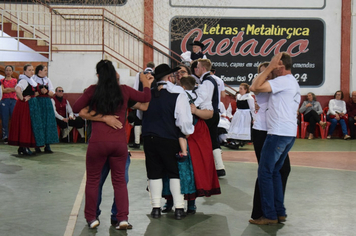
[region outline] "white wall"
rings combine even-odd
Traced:
[[[51,62],[49,62],[48,71],[49,71],[48,76],[51,80],[54,87],[62,86],[66,93],[80,93],[91,84],[95,84],[97,80],[95,68],[96,64],[102,59],[102,54],[100,53],[53,53]]]
[[[96,65],[102,58],[102,53],[53,53],[52,60],[49,64],[48,68],[49,72],[48,76],[51,80],[54,87],[62,86],[66,93],[82,93],[84,89],[97,82],[96,69],[95,70]],[[135,76],[130,76],[130,69],[119,69],[116,62],[112,62],[117,71],[120,75],[120,83],[128,85],[133,87]],[[109,60],[111,58],[106,58]]]

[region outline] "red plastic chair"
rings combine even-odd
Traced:
[[[72,133],[73,139],[73,143],[77,143],[79,133],[77,129],[74,127],[73,126]]]
[[[323,110],[323,113],[325,118],[326,124],[325,133],[325,137],[327,137],[330,125],[331,125],[331,122],[327,121],[326,120],[326,116],[329,108],[327,107],[326,106]],[[343,136],[343,134],[341,128],[341,126],[338,122],[337,125],[335,129],[336,130],[338,130],[338,135],[341,139]],[[348,114],[345,114],[343,119],[344,119],[348,130],[349,130],[348,125]]]
[[[306,135],[307,129],[308,125],[309,127],[309,122],[304,121],[304,115],[305,114],[301,113],[301,138],[304,139]],[[319,137],[319,133],[321,137],[323,139],[327,138],[326,137],[325,134],[325,130],[323,129],[319,123],[318,123],[315,125],[319,128],[316,129],[315,136],[316,138]],[[322,122],[323,120],[324,122],[324,117],[323,112],[320,116]]]

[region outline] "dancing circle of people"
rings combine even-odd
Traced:
[[[134,88],[120,84],[120,77],[110,60],[101,60],[96,64],[97,84],[88,87],[71,108],[68,101],[63,98],[63,88],[58,86],[55,90],[47,75],[47,66],[38,65],[35,70],[31,64],[24,65],[24,74],[20,75],[18,82],[12,78],[13,66],[5,66],[6,78],[1,81],[3,97],[2,102],[7,109],[2,110],[3,140],[10,145],[19,146],[18,155],[30,156],[35,154],[29,148],[35,148],[36,153],[43,152],[40,147],[44,147],[44,153],[53,153],[50,144],[59,142],[57,126],[67,130],[62,133],[62,139],[69,135],[70,127],[76,127],[79,131],[83,126],[83,119],[91,121],[91,136],[89,140],[86,156],[85,218],[90,229],[100,226],[100,205],[102,198],[102,188],[110,170],[114,191],[114,199],[111,211],[111,223],[117,230],[125,230],[134,228],[128,221],[129,209],[127,185],[130,154],[128,150],[126,133],[124,128],[128,108],[134,109],[135,137],[133,148],[140,148],[140,135],[142,134],[149,193],[152,208],[150,216],[155,219],[174,210],[174,218],[180,220],[196,213],[197,209],[195,202],[197,197],[210,197],[221,193],[219,178],[225,176],[226,172],[222,157],[221,144],[233,149],[237,149],[253,139],[253,143],[258,163],[258,176],[256,182],[250,223],[261,225],[280,223],[286,221],[287,216],[284,204],[284,195],[290,168],[288,153],[295,141],[297,130],[297,113],[301,98],[299,85],[291,72],[292,59],[288,53],[278,53],[268,62],[261,63],[258,69],[258,74],[250,86],[244,83],[239,86],[239,93],[236,98],[236,112],[232,116],[231,105],[227,110],[221,100],[225,96],[223,80],[214,75],[215,69],[210,61],[201,51],[205,46],[198,41],[193,41],[193,53],[184,53],[186,63],[173,68],[166,64],[161,64],[156,67],[152,62],[148,63],[145,71],[137,74]],[[356,113],[345,118],[346,108],[342,92],[338,90],[329,104],[328,119],[330,126],[328,138],[332,135],[337,123],[341,125],[344,139],[355,138],[353,126],[351,136],[347,135],[346,122],[355,125]],[[324,130],[327,123],[320,115],[323,111],[313,92],[309,94],[299,111],[309,123],[309,140],[314,137],[315,128],[318,123]],[[352,96],[352,102],[346,107],[355,110],[356,92]],[[10,115],[12,118],[10,132],[7,128]],[[166,199],[165,206],[161,206],[161,197]],[[254,92],[256,100],[252,97],[250,91]],[[75,118],[74,113],[80,113]]]

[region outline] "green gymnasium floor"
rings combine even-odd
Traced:
[[[130,202],[129,222],[133,225],[133,230],[119,231],[110,226],[110,211],[113,195],[110,178],[108,178],[103,191],[102,213],[100,217],[101,225],[95,230],[88,229],[83,215],[85,159],[86,144],[60,144],[52,145],[53,154],[42,154],[25,158],[17,155],[17,147],[0,144],[0,220],[0,235],[9,236],[19,236],[72,235],[79,236],[94,235],[167,236],[172,235],[186,236],[191,235],[198,236],[275,235],[315,235],[319,236],[332,235],[354,235],[356,231],[356,140],[305,140],[297,139],[290,154],[292,169],[288,182],[285,199],[288,217],[286,223],[270,226],[258,226],[247,223],[251,215],[253,190],[257,171],[257,165],[252,144],[235,151],[224,148],[223,157],[228,176],[220,179],[222,194],[208,198],[198,198],[197,203],[197,214],[176,221],[173,214],[164,215],[159,219],[152,219],[149,215],[151,210],[149,196],[145,189],[147,184],[145,171],[144,156],[142,150],[133,150],[130,169],[130,180],[128,185]]]

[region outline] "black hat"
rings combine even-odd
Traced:
[[[193,41],[195,42],[188,44],[191,45],[196,45],[201,47],[202,50],[205,46],[204,44],[199,41]]]
[[[177,67],[173,69],[170,68],[169,65],[165,64],[161,64],[157,66],[154,71],[154,78],[158,81],[160,81],[162,77],[163,77],[174,72],[178,71],[180,68],[181,67]]]

